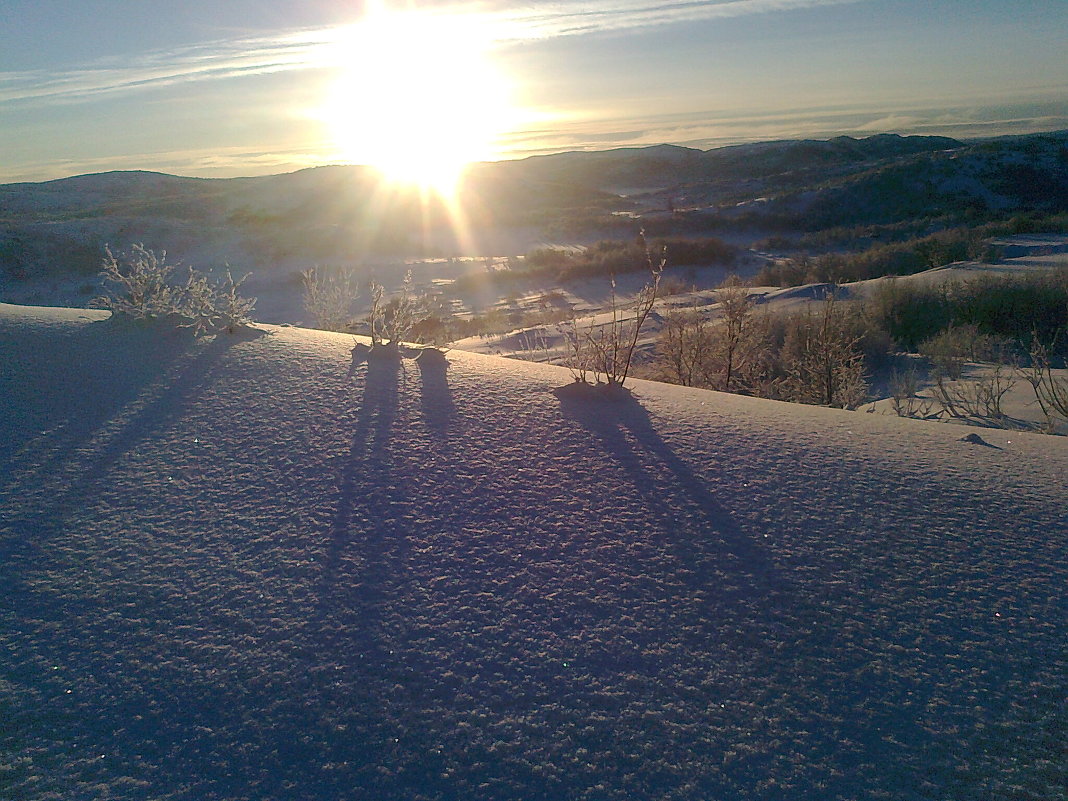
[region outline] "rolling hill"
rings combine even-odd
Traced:
[[[0,797],[26,799],[658,799],[1055,798],[1063,795],[1067,622],[1065,614],[1068,440],[1006,430],[961,438],[962,429],[636,381],[631,394],[613,401],[581,400],[555,390],[571,381],[566,369],[458,352],[398,360],[353,357],[351,337],[274,325],[194,340],[185,332],[109,319],[104,311],[0,306]]]
[[[138,172],[77,176],[51,182],[0,185],[0,282],[96,272],[106,243],[122,249],[137,241],[203,268],[228,263],[237,269],[280,274],[314,265],[421,257],[520,255],[537,243],[585,244],[607,235],[630,239],[642,225],[655,235],[733,235],[748,242],[770,231],[816,231],[835,227],[910,222],[936,229],[1031,212],[1068,211],[1068,140],[1063,132],[979,142],[886,134],[860,139],[768,142],[703,151],[667,145],[599,152],[566,153],[472,166],[453,205],[383,184],[370,169],[352,166],[321,167],[284,175],[211,180]]]

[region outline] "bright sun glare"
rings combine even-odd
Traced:
[[[339,77],[323,110],[342,159],[375,167],[392,181],[413,184],[449,197],[452,193],[467,163],[496,157],[495,141],[512,123],[514,116],[506,80],[488,56],[492,40],[487,33],[459,19],[379,10],[352,27],[338,44]]]

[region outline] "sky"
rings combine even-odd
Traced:
[[[1063,0],[667,0],[595,0],[525,3],[461,0],[419,3],[323,0],[5,0],[0,7],[0,182],[33,181],[118,169],[142,169],[205,177],[271,174],[338,162],[432,171],[465,160],[492,160],[555,152],[672,143],[705,149],[739,142],[895,132],[972,138],[1068,128],[1068,13]]]

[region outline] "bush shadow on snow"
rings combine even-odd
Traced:
[[[6,393],[12,405],[4,419],[15,423],[22,436],[12,437],[0,463],[0,495],[29,493],[40,499],[33,514],[8,520],[23,548],[34,547],[50,532],[102,493],[111,470],[123,457],[175,419],[215,380],[217,365],[231,345],[266,335],[264,331],[248,327],[233,334],[219,334],[206,341],[162,321],[134,321],[113,317],[59,335],[50,342],[42,343],[40,335],[25,334],[12,350],[20,355],[20,363],[10,376],[29,383],[18,391]]]
[[[317,613],[313,625],[317,636],[338,646],[337,638],[350,638],[356,631],[363,661],[372,662],[389,658],[384,644],[389,639],[380,632],[381,609],[405,574],[403,564],[412,539],[411,518],[406,512],[413,491],[403,471],[395,470],[390,444],[405,383],[411,379],[406,359],[398,352],[386,348],[379,351],[356,346],[349,374],[357,386],[356,417],[348,452],[340,460],[337,503],[327,533]],[[456,412],[446,377],[448,363],[441,351],[423,352],[415,361],[418,367],[423,420],[432,436],[443,441]]]
[[[701,585],[712,575],[725,569],[748,586],[746,592],[759,595],[779,589],[780,579],[768,554],[738,523],[731,514],[715,497],[708,484],[658,433],[648,412],[629,390],[615,385],[589,385],[578,382],[554,390],[564,415],[592,434],[603,449],[619,466],[628,478],[629,491],[643,502],[651,521],[669,537],[681,563],[693,568],[688,580]]]

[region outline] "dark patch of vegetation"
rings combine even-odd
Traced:
[[[997,255],[996,250],[974,244],[983,239],[1035,233],[1068,233],[1068,212],[1045,213],[1028,212],[991,220],[978,224],[960,225],[954,217],[922,217],[890,224],[876,225],[835,226],[794,236],[776,234],[754,243],[756,249],[787,253],[800,253],[812,260],[818,256],[829,255],[865,261],[877,268],[880,257],[893,259],[893,254],[914,250],[925,251],[922,255],[933,255],[943,258],[937,246],[931,248],[931,243],[940,243],[951,251],[950,256],[958,255],[962,250],[953,243],[965,242],[969,245],[965,252],[978,253],[985,259]],[[797,276],[796,271],[782,274]],[[763,277],[773,277],[774,272]]]
[[[638,240],[602,240],[583,250],[567,250],[548,248],[535,250],[526,255],[524,272],[528,274],[552,275],[556,280],[567,280],[584,277],[640,272],[648,269],[648,257],[644,239]],[[717,238],[681,239],[655,240],[650,246],[653,252],[666,251],[673,265],[686,265],[702,263],[732,264],[737,254],[737,249]]]
[[[909,275],[957,261],[980,258],[989,254],[983,234],[972,229],[957,228],[897,243],[873,246],[859,253],[832,253],[812,258],[805,256],[775,263],[764,267],[754,280],[758,285],[793,286],[809,283],[843,283],[891,275]]]
[[[0,233],[0,268],[10,279],[21,280],[42,275],[55,275],[60,273],[91,274],[99,270],[100,264],[105,255],[104,243],[89,241],[73,236],[28,228]]]
[[[1030,377],[1045,411],[1065,392],[1048,368],[1062,363],[1068,354],[1068,269],[1034,275],[978,278],[964,282],[930,286],[888,280],[869,301],[844,304],[834,299],[833,292],[818,311],[810,307],[801,312],[757,315],[739,284],[729,282],[720,290],[718,319],[712,320],[698,309],[668,312],[660,337],[653,377],[670,382],[789,401],[854,408],[868,397],[867,377],[890,364],[893,353],[903,351],[922,354],[930,364],[945,396],[942,406],[953,417],[963,402],[981,389],[980,382],[961,389],[944,384],[961,378],[966,361],[991,362],[1000,365],[1032,364]],[[1015,381],[1011,366],[1008,373],[996,373],[984,398],[985,418],[1002,418],[1000,399]]]
[[[870,313],[903,350],[916,351],[922,343],[953,327],[972,326],[977,334],[1009,340],[1024,351],[1036,340],[1047,347],[1064,349],[1068,342],[1064,332],[1068,324],[1068,271],[1060,270],[1034,276],[983,277],[964,282],[935,286],[920,286],[890,281],[878,291],[869,305]]]

